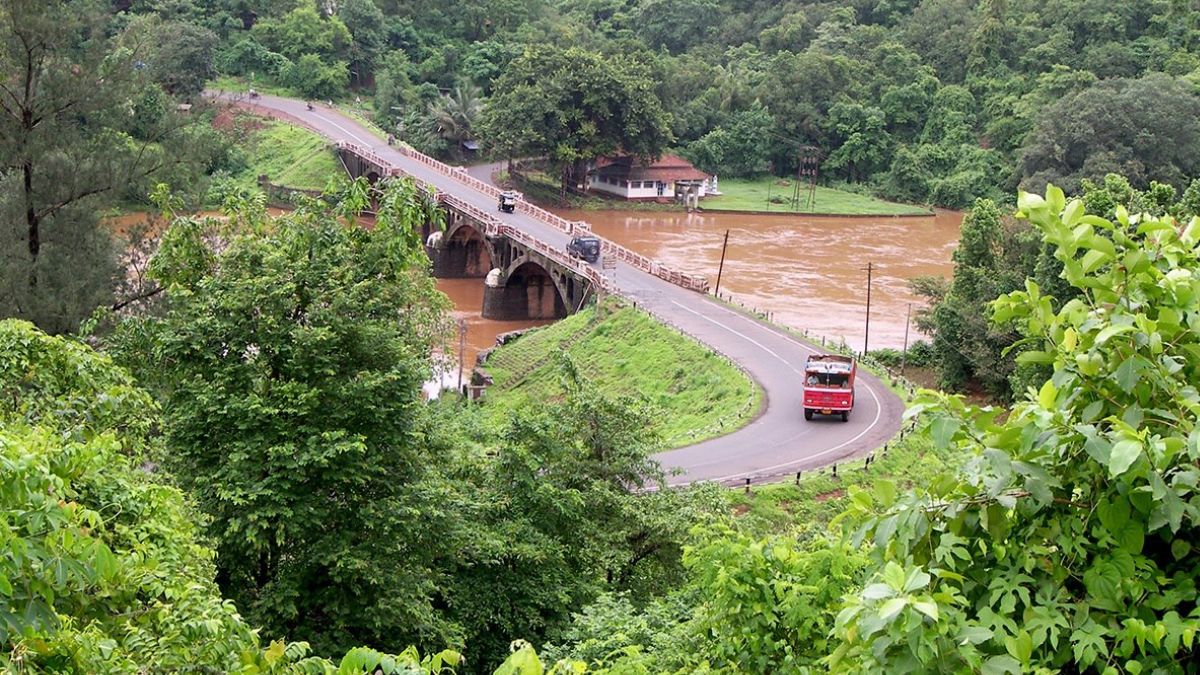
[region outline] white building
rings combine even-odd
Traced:
[[[716,178],[701,171],[685,160],[675,155],[664,155],[656,161],[648,164],[629,156],[623,156],[599,159],[588,179],[588,189],[606,193],[632,200],[668,200],[681,199],[690,193],[699,198],[716,193]]]

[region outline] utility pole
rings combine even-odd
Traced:
[[[465,319],[460,319],[458,323],[459,333],[459,357],[458,390],[459,394],[462,394],[463,382],[463,372],[465,356],[465,339],[467,328]]]
[[[902,353],[900,371],[900,376],[903,377],[905,372],[909,331],[909,325],[911,314],[912,303],[908,303],[908,306],[906,314],[906,320],[904,340],[904,347]]]
[[[796,211],[800,211],[801,184],[806,171],[807,158],[802,155],[798,159],[798,164],[796,182],[793,189],[792,203],[792,209]]]
[[[810,176],[810,185],[808,207],[810,211],[815,211],[815,193],[819,169],[819,158],[815,155],[811,157],[812,164]]]
[[[866,311],[863,356],[867,355],[868,349],[871,291],[872,281],[873,263],[869,262],[866,268],[867,275]]]
[[[719,291],[723,269],[729,235],[729,230],[727,230],[725,234],[724,239],[719,267],[718,275],[714,292],[715,296],[719,297]]]
[[[797,180],[793,193],[792,205],[796,211],[800,211],[802,188],[804,191],[807,210],[812,211],[815,205],[815,189],[819,165],[820,149],[814,146],[803,146],[799,150]],[[805,177],[808,177],[808,183],[804,184]]]

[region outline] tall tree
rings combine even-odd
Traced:
[[[570,184],[582,180],[588,162],[605,155],[621,152],[645,158],[658,156],[670,140],[670,118],[655,95],[647,71],[635,63],[617,63],[598,54],[576,48],[562,49],[550,46],[531,47],[524,55],[511,63],[495,86],[495,92],[481,118],[480,128],[485,139],[510,157],[522,154],[547,156],[560,171],[564,193]]]
[[[959,246],[953,255],[955,265],[954,278],[947,292],[922,320],[923,326],[933,334],[933,349],[937,353],[942,386],[959,391],[971,383],[979,382],[990,395],[1007,400],[1011,395],[1010,376],[1014,373],[1015,355],[1005,353],[1018,337],[1012,329],[995,327],[987,320],[987,305],[999,295],[1021,288],[1026,277],[1034,273],[1039,248],[1026,227],[1002,216],[996,204],[990,200],[979,199],[963,223]]]
[[[373,0],[345,0],[338,9],[338,16],[349,31],[352,39],[349,48],[349,67],[353,85],[358,86],[372,83],[377,62],[386,43],[385,17]]]
[[[456,86],[451,94],[444,94],[429,105],[428,112],[432,124],[438,135],[446,141],[452,156],[458,157],[462,156],[462,143],[474,137],[474,128],[482,108],[481,90],[468,80]]]
[[[162,144],[177,128],[168,116],[156,116],[161,123],[138,139],[129,133],[138,122],[133,106],[148,85],[144,64],[150,53],[147,41],[109,37],[109,14],[99,0],[3,0],[0,5],[0,241],[4,241],[4,257],[0,261],[0,315],[27,317],[49,332],[72,331],[83,317],[109,298],[117,271],[111,237],[98,226],[96,213],[138,180],[182,158],[163,151]]]
[[[310,641],[320,652],[331,653],[359,644],[454,643],[457,633],[431,605],[439,581],[430,564],[442,551],[448,526],[425,492],[438,489],[430,475],[438,459],[424,455],[419,419],[421,382],[429,376],[429,346],[437,340],[446,300],[434,290],[415,224],[437,213],[412,184],[394,184],[381,196],[376,226],[370,232],[336,220],[328,209],[314,202],[269,225],[259,209],[240,210],[213,250],[209,228],[220,224],[182,219],[169,230],[151,268],[166,289],[162,316],[128,322],[114,337],[118,350],[163,399],[169,463],[211,520],[210,531],[218,545],[218,583],[270,635],[290,634]],[[343,203],[349,212],[366,205],[364,185],[356,182]]]

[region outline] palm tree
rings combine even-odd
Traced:
[[[455,87],[452,94],[442,94],[440,98],[429,105],[428,113],[437,134],[448,142],[453,156],[461,156],[462,143],[473,138],[473,128],[482,109],[481,89],[469,81]]]

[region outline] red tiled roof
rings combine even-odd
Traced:
[[[681,180],[704,180],[711,176],[696,168],[686,160],[675,155],[668,154],[649,164],[638,162],[633,156],[606,157],[600,158],[595,162],[598,175],[619,180],[654,180],[666,182]]]

